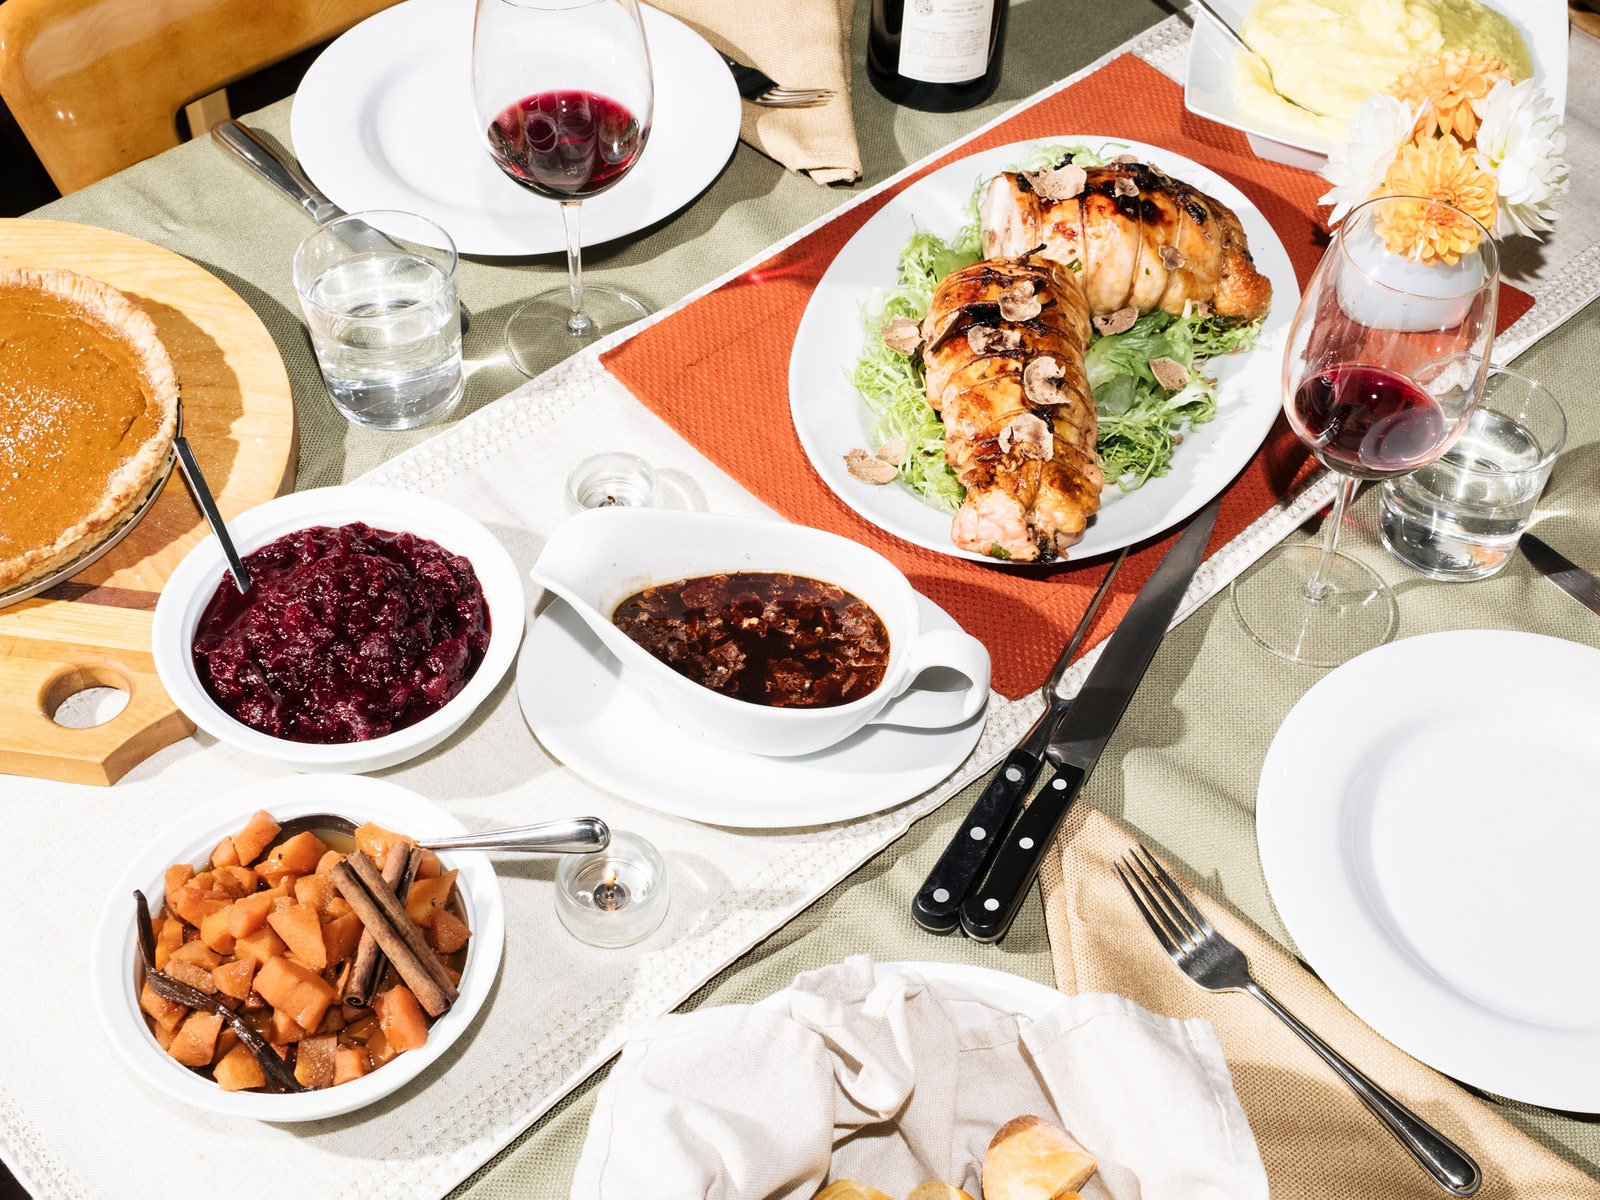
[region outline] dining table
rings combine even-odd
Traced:
[[[536,446],[547,411],[515,404],[550,382],[525,381],[500,350],[503,323],[521,299],[562,279],[566,264],[556,255],[512,259],[463,256],[458,269],[459,297],[472,316],[464,341],[465,397],[447,421],[407,432],[379,432],[351,424],[329,404],[297,300],[289,263],[310,221],[206,138],[198,138],[43,207],[30,216],[112,229],[168,248],[203,266],[246,301],[268,329],[287,369],[299,429],[298,490],[397,476],[387,465],[494,452],[474,443],[510,426],[485,414],[522,413],[512,424]],[[1159,0],[1012,0],[1000,88],[978,107],[959,113],[923,113],[891,104],[867,83],[864,57],[871,0],[858,0],[853,18],[851,102],[865,176],[853,185],[820,186],[740,143],[726,166],[689,206],[636,234],[584,249],[585,275],[667,310],[914,164],[1015,109],[1037,93],[1123,49],[1142,54],[1159,69],[1180,74],[1190,16]],[[1186,871],[1198,889],[1294,955],[1294,942],[1275,910],[1258,854],[1253,806],[1267,747],[1291,708],[1327,672],[1285,662],[1253,643],[1221,586],[1168,633],[1081,797]],[[1033,889],[1006,937],[994,945],[926,932],[913,921],[909,902],[985,782],[977,769],[966,783],[853,865],[694,988],[679,1010],[757,1001],[786,986],[795,975],[864,951],[880,961],[942,961],[994,968],[1046,984],[1056,983],[1044,904]],[[1600,572],[1600,340],[1600,237],[1567,262],[1518,264],[1535,299],[1565,306],[1509,365],[1542,381],[1565,405],[1570,433],[1535,518],[1539,534],[1581,564]],[[1427,580],[1389,556],[1377,536],[1378,488],[1367,487],[1352,508],[1341,546],[1381,575],[1399,599],[1398,638],[1456,629],[1526,630],[1600,648],[1600,617],[1577,605],[1517,554],[1499,574],[1471,584]],[[430,1193],[477,1199],[566,1197],[606,1066],[599,1065],[488,1158]],[[11,816],[35,801],[89,822],[166,778],[204,800],[205,777],[189,760],[219,750],[203,733],[155,755],[109,789],[0,778],[0,809]],[[1600,187],[1600,42],[1575,29],[1566,117],[1575,183],[1565,216],[1589,221]],[[0,1071],[0,1157],[38,1197],[114,1193],[78,1185],[29,1105],[9,1084]],[[1600,1196],[1600,1121],[1483,1095],[1480,1101],[1591,1179]],[[475,814],[478,795],[507,790],[516,767],[451,742],[450,777],[423,764],[382,773]],[[37,855],[69,854],[71,847],[0,838],[0,878],[21,878]],[[291,97],[239,119],[291,154]],[[516,717],[516,686],[508,677],[485,703],[502,736],[534,740]],[[28,1054],[26,1028],[0,1021],[0,1062]],[[104,899],[113,877],[77,876],[91,913]],[[525,484],[559,490],[565,471],[554,465]],[[1317,505],[1291,539],[1316,537]],[[660,447],[677,437],[663,424],[647,444]],[[714,505],[727,481],[706,486]],[[562,798],[582,802],[574,783]],[[246,774],[278,773],[258,763]]]

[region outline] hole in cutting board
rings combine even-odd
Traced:
[[[54,677],[46,684],[41,695],[41,710],[55,723],[66,728],[83,729],[98,727],[111,721],[125,709],[130,699],[130,683],[123,672],[107,664],[70,668]]]

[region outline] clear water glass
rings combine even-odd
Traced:
[[[1446,581],[1467,581],[1491,576],[1505,565],[1530,523],[1538,500],[1565,441],[1566,421],[1558,401],[1536,381],[1501,368],[1490,372],[1482,399],[1459,440],[1442,458],[1422,469],[1384,482],[1379,530],[1384,544],[1397,559],[1428,577]]]
[[[420,216],[392,211],[371,211],[338,217],[309,234],[295,253],[293,276],[315,352],[333,405],[351,422],[376,429],[397,430],[413,428],[444,416],[458,403],[463,391],[460,317],[455,282],[457,252],[447,232]]]

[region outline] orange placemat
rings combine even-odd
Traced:
[[[991,650],[994,688],[1013,700],[1040,686],[1105,571],[1104,560],[1029,568],[990,566],[938,554],[889,535],[851,511],[824,485],[809,464],[790,419],[787,380],[790,352],[802,313],[825,269],[860,226],[909,183],[957,158],[1011,142],[1065,135],[1119,137],[1167,147],[1220,173],[1247,194],[1283,240],[1303,286],[1320,258],[1327,236],[1313,217],[1326,182],[1313,174],[1255,158],[1242,134],[1187,113],[1178,86],[1131,54],[1123,57],[955,148],[897,185],[850,209],[789,247],[607,353],[601,360],[615,378],[752,493],[791,520],[843,534],[880,552]],[[1280,416],[1262,448],[1228,488],[1210,544],[1214,552],[1293,490],[1315,465]],[[1130,556],[1102,610],[1092,642],[1109,633],[1165,551],[1170,537],[1151,542]],[[1532,306],[1530,296],[1502,288],[1501,328]]]

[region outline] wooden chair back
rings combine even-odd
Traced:
[[[0,93],[63,195],[178,144],[177,111],[255,72],[340,33],[397,0],[5,0],[0,5]],[[226,115],[212,104],[209,115]]]

